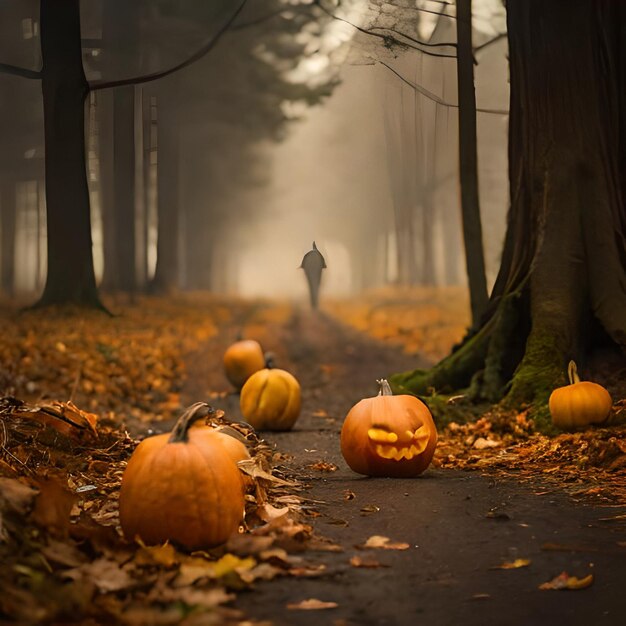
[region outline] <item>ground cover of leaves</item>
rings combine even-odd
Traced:
[[[611,413],[604,427],[592,428],[582,432],[557,434],[548,437],[536,431],[526,409],[519,411],[489,409],[477,420],[465,421],[477,409],[463,396],[451,397],[446,408],[446,426],[441,428],[438,446],[433,463],[437,467],[496,472],[503,476],[545,483],[547,489],[565,489],[576,497],[588,496],[597,501],[626,503],[626,366],[609,369],[601,363],[594,363],[594,370],[603,384],[611,391],[614,403]],[[325,304],[325,308],[341,321],[371,336],[394,344],[409,354],[422,354],[434,363],[448,354],[463,337],[470,320],[467,289],[463,288],[388,287],[370,291],[349,300],[337,300]],[[439,399],[430,404],[436,418]],[[447,424],[450,415],[458,415],[460,419]]]
[[[167,546],[148,547],[126,541],[119,532],[117,498],[122,472],[136,443],[125,430],[131,424],[170,421],[181,411],[181,393],[187,381],[186,356],[221,332],[234,337],[243,324],[257,336],[288,323],[291,309],[286,303],[255,305],[232,299],[196,295],[168,300],[145,297],[134,304],[113,303],[114,319],[99,313],[56,311],[18,312],[4,309],[0,353],[0,492],[0,588],[0,614],[25,623],[64,623],[80,615],[86,623],[232,624],[250,622],[227,606],[233,595],[261,580],[282,576],[318,576],[324,573],[310,556],[317,550],[340,550],[314,534],[306,519],[315,513],[296,478],[285,473],[280,452],[271,451],[247,431],[258,462],[247,470],[257,474],[248,496],[246,523],[234,541],[217,551],[189,554]],[[565,489],[574,497],[615,504],[626,503],[626,401],[616,396],[610,426],[550,437],[536,433],[524,409],[516,413],[491,410],[476,422],[450,424],[441,430],[434,466],[473,470],[534,482],[540,493]],[[462,337],[467,314],[462,291],[386,290],[383,297],[371,295],[325,304],[323,309],[343,322],[412,353],[422,351],[435,361]],[[221,382],[207,381],[206,387],[219,391]],[[457,398],[457,409],[463,414],[465,398]],[[209,371],[219,370],[219,357]]]
[[[96,312],[66,311],[6,312],[0,347],[0,562],[0,617],[19,623],[229,624],[252,623],[227,605],[237,592],[274,577],[319,575],[319,568],[300,556],[301,551],[335,549],[312,533],[312,527],[301,520],[304,504],[299,483],[281,472],[281,454],[269,448],[250,431],[236,424],[248,441],[253,460],[240,469],[252,479],[247,490],[246,517],[239,534],[221,549],[189,554],[170,545],[151,547],[125,540],[119,527],[118,494],[124,468],[137,443],[126,431],[126,426],[171,421],[181,410],[181,391],[186,381],[185,358],[223,327],[234,333],[244,316],[236,305],[207,295],[173,300],[147,299],[138,304],[113,303],[114,318]],[[284,315],[284,308],[278,307],[257,317],[279,321]]]

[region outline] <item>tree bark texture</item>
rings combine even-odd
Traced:
[[[552,388],[565,383],[566,363],[572,359],[584,365],[587,356],[608,341],[626,353],[626,208],[625,199],[626,97],[626,6],[616,0],[575,0],[564,7],[540,0],[511,0],[507,2],[511,92],[509,140],[510,210],[501,266],[482,326],[452,354],[429,372],[417,371],[397,376],[396,385],[421,393],[435,382],[438,389],[469,386],[479,395],[494,400],[504,397],[509,403],[530,402],[544,408]],[[599,326],[604,332],[591,332]]]
[[[48,262],[48,271],[44,291],[38,305],[69,303],[100,307],[96,286],[93,264],[90,207],[85,158],[84,110],[88,87],[82,64],[79,0],[66,0],[60,2],[40,1],[41,43],[43,62],[42,79],[45,143]]]
[[[477,138],[476,123],[476,104],[474,80],[472,37],[472,0],[457,0],[457,66],[459,141],[459,167],[461,206],[465,253],[473,327],[478,328],[488,301],[478,186]]]
[[[135,205],[135,89],[133,84],[114,88],[111,94],[106,95],[105,101],[112,110],[109,111],[110,137],[105,137],[105,141],[111,142],[112,160],[107,172],[111,178],[107,182],[109,197],[105,205],[104,228],[105,267],[103,287],[110,290],[134,293],[137,287]],[[119,7],[113,3],[104,7],[104,37],[109,49],[109,58],[106,68],[112,76],[122,76],[127,69],[124,65],[125,60],[132,56],[133,47],[137,42],[139,17],[137,3],[130,2],[119,14]]]
[[[1,289],[4,294],[10,296],[14,294],[15,282],[15,250],[16,228],[16,187],[15,183],[12,179],[4,180],[0,183],[0,218],[1,242],[0,240],[1,252],[0,264],[1,270]]]
[[[159,101],[158,149],[157,156],[158,233],[157,252],[157,260],[155,273],[150,290],[155,293],[168,293],[178,288],[180,264],[180,248],[179,244],[180,230],[179,213],[180,143],[178,120],[178,107],[175,78],[165,80]]]

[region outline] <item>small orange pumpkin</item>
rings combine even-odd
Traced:
[[[437,431],[428,407],[416,397],[408,395],[394,396],[387,380],[378,381],[380,388],[378,396],[363,399],[351,408],[346,417],[341,432],[341,450],[345,460],[352,470],[358,473],[371,476],[400,477],[413,477],[422,473],[431,462],[437,442]]]
[[[224,370],[227,378],[236,389],[240,390],[248,378],[254,373],[265,367],[265,359],[262,348],[258,342],[254,340],[249,339],[247,340],[240,340],[230,345],[224,354],[223,359]]]
[[[257,430],[285,431],[291,429],[299,416],[301,408],[301,390],[297,379],[287,371],[274,368],[270,358],[267,367],[253,374],[245,383],[240,393],[240,409],[245,420]]]
[[[608,391],[601,385],[588,381],[581,381],[577,372],[577,367],[574,361],[570,361],[568,367],[569,385],[555,389],[551,394],[549,400],[549,408],[553,424],[557,427],[564,430],[571,430],[585,427],[591,424],[604,422],[607,418],[612,405],[612,400]]]
[[[190,550],[213,547],[224,543],[238,528],[244,513],[244,482],[235,461],[248,456],[245,446],[230,436],[210,427],[190,428],[197,421],[215,411],[205,403],[196,403],[187,409],[180,417],[171,433],[150,437],[141,442],[134,451],[123,475],[119,499],[120,523],[125,536],[131,540],[138,536],[147,544],[156,544],[171,541]],[[231,442],[240,444],[238,449]]]

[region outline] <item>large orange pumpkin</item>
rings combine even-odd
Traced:
[[[245,420],[257,430],[285,431],[291,429],[299,416],[301,408],[301,393],[300,386],[296,378],[285,370],[274,368],[270,359],[267,367],[253,374],[245,383],[240,393],[240,409]]]
[[[346,417],[341,432],[341,451],[347,463],[355,472],[371,476],[402,477],[413,477],[422,473],[430,464],[435,450],[437,439],[436,428],[430,412],[426,405],[414,396],[404,395],[394,396],[387,381],[379,381],[380,389],[378,396],[363,399],[351,408]]]
[[[224,370],[227,378],[236,389],[240,390],[248,378],[254,373],[265,367],[265,358],[260,344],[254,340],[248,339],[237,341],[231,345],[229,347],[224,354],[223,359]]]
[[[244,445],[228,435],[210,427],[190,428],[197,421],[215,411],[205,403],[196,403],[185,411],[178,420],[172,432],[147,438],[138,445],[130,459],[123,476],[119,500],[120,523],[126,537],[131,540],[138,536],[147,544],[156,544],[170,541],[191,550],[212,547],[224,543],[238,528],[244,513],[243,479],[235,461],[248,456]]]
[[[555,389],[551,394],[549,400],[549,407],[553,424],[557,427],[564,430],[572,430],[585,427],[595,423],[603,423],[607,418],[612,405],[612,400],[608,391],[602,386],[596,383],[580,380],[575,362],[570,360],[568,368],[569,385]]]

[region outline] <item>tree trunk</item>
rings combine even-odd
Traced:
[[[481,328],[453,353],[429,372],[417,371],[395,377],[396,386],[423,393],[428,386],[457,388],[470,384],[476,394],[494,400],[504,397],[507,404],[534,403],[537,419],[547,417],[546,402],[553,387],[565,383],[565,367],[570,358],[583,363],[594,350],[611,344],[626,352],[626,224],[624,151],[626,144],[626,100],[624,95],[626,59],[626,7],[619,2],[605,3],[583,0],[569,3],[565,14],[560,5],[536,0],[511,0],[507,1],[511,92],[509,143],[509,165],[511,205],[501,267]]]
[[[15,249],[16,227],[16,187],[15,183],[12,179],[4,180],[0,183],[0,227],[2,236],[1,243],[1,288],[4,295],[11,296],[14,294],[15,282]]]
[[[135,207],[135,146],[134,123],[135,112],[134,85],[115,88],[113,97],[114,101],[114,182],[115,212],[114,216],[117,265],[117,274],[113,287],[122,292],[134,293],[136,289]]]
[[[84,106],[88,88],[82,65],[79,0],[66,0],[60,2],[40,1],[41,41],[43,62],[42,75],[45,145],[48,260],[48,272],[43,294],[37,305],[62,304],[74,304],[101,307],[98,297],[93,265],[90,209],[85,160]]]
[[[459,140],[459,165],[461,204],[466,263],[468,279],[473,328],[479,328],[481,317],[487,306],[488,298],[482,236],[482,229],[479,200],[478,183],[476,118],[476,106],[474,80],[472,38],[472,0],[457,0],[457,65]]]
[[[158,226],[157,261],[155,273],[151,286],[152,293],[168,293],[178,288],[180,263],[179,238],[180,234],[179,219],[179,169],[180,165],[179,148],[178,108],[175,79],[170,79],[162,91],[163,96],[159,97],[159,116],[157,164]]]
[[[106,139],[112,142],[112,161],[107,173],[112,177],[108,182],[109,198],[105,220],[105,268],[103,287],[110,290],[134,293],[137,287],[135,205],[135,89],[133,85],[114,87],[112,94],[105,99],[113,111],[109,113],[110,135]],[[114,76],[124,75],[128,70],[124,65],[137,42],[139,17],[137,3],[131,2],[124,6],[122,13],[114,3],[104,4],[104,39],[110,49],[106,69]]]

